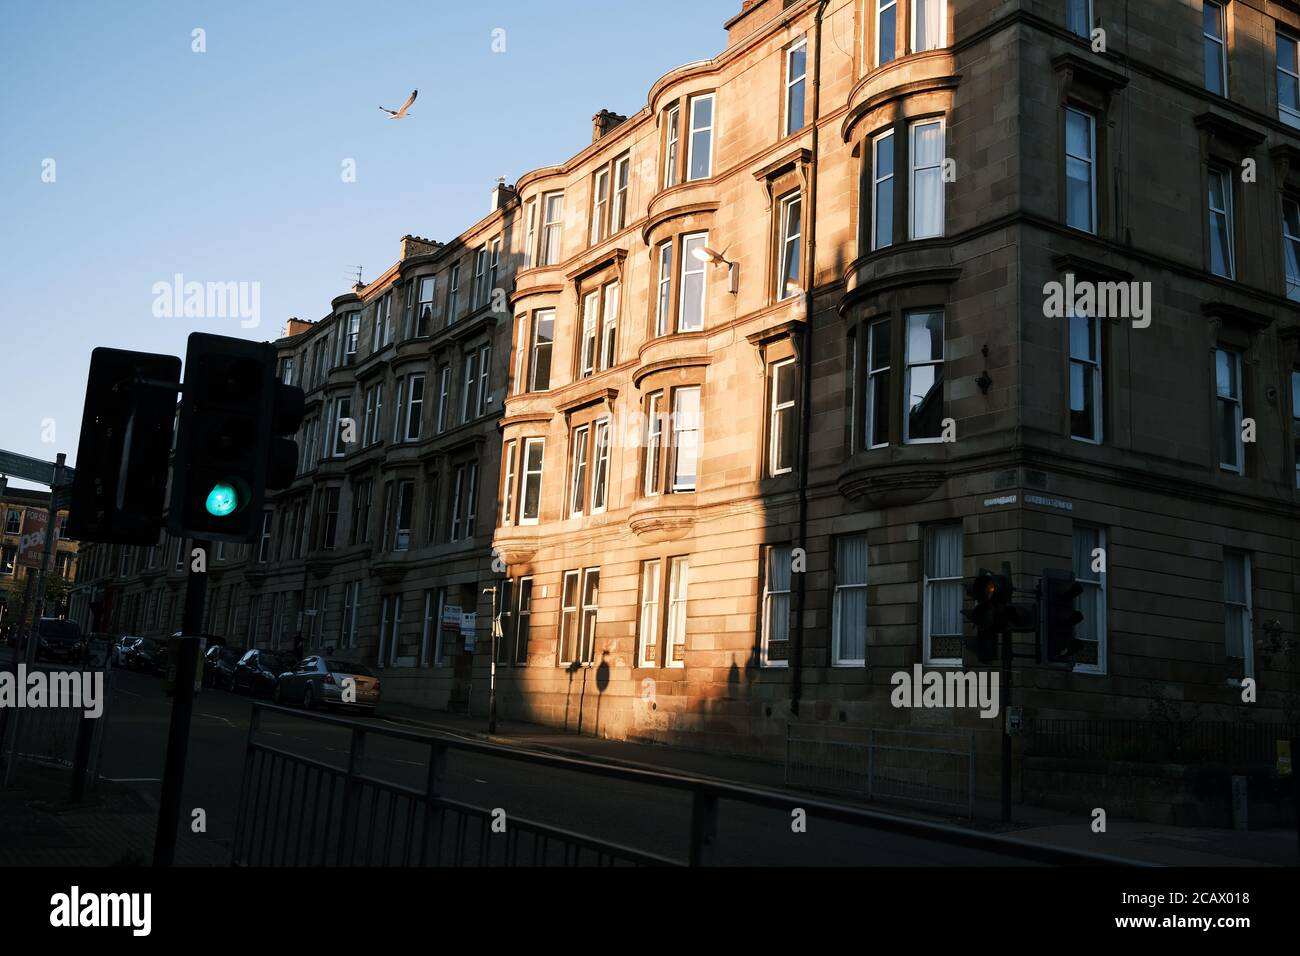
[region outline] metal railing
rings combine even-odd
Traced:
[[[786,784],[822,790],[863,795],[868,799],[890,801],[974,815],[975,771],[974,736],[970,733],[892,730],[829,724],[788,724],[787,729],[785,775]]]
[[[474,865],[539,866],[706,866],[716,851],[720,802],[780,810],[787,816],[801,808],[807,817],[1001,855],[1019,861],[1063,865],[1135,865],[1130,861],[1043,845],[940,823],[909,819],[794,794],[699,778],[588,761],[437,734],[403,730],[257,702],[253,706],[232,851],[233,865],[400,866]],[[499,810],[449,798],[444,791],[448,762],[453,757],[487,757],[516,765],[579,774],[585,786],[601,780],[646,786],[690,797],[686,857],[675,858],[512,815],[507,832],[497,833],[493,825]],[[257,738],[266,714],[297,719],[348,733],[347,766],[338,766]],[[428,753],[424,787],[414,787],[383,780],[365,770],[368,743],[380,740],[418,746]]]
[[[1276,758],[1276,741],[1293,739],[1298,730],[1283,723],[1253,723],[1218,721],[1182,721],[1035,718],[1030,724],[1026,748],[1027,755],[1157,763],[1212,764],[1243,768],[1274,765]]]
[[[75,763],[79,734],[87,731],[91,734],[87,774],[88,780],[95,781],[99,757],[103,746],[112,694],[112,678],[109,670],[105,675],[101,715],[97,718],[86,718],[82,709],[64,706],[24,707],[20,719],[14,749],[17,761],[71,769]],[[65,666],[35,664],[28,671],[40,670],[49,675],[71,671],[80,677],[82,670]],[[8,740],[8,721],[13,718],[8,708],[0,708],[0,743]],[[10,663],[2,669],[16,674],[16,663]],[[8,753],[0,755],[0,762],[8,758]]]

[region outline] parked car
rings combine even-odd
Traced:
[[[204,660],[203,682],[205,686],[216,688],[230,688],[234,670],[246,652],[245,648],[218,645],[209,647]]]
[[[292,669],[295,663],[292,655],[285,652],[265,649],[250,649],[240,658],[231,675],[230,688],[232,692],[238,693],[247,691],[256,696],[269,696],[273,694],[279,675]]]
[[[136,636],[124,635],[118,638],[111,648],[110,659],[113,667],[126,667],[129,651],[142,639]]]
[[[274,695],[277,704],[300,704],[308,710],[316,706],[349,706],[373,713],[380,699],[380,681],[363,665],[314,655],[298,663],[291,670],[280,675]],[[353,681],[354,694],[345,695],[345,680]],[[345,702],[344,696],[352,696],[351,700]]]
[[[80,663],[84,646],[79,626],[75,622],[54,618],[43,618],[38,622],[37,637],[36,660],[66,661],[72,663]]]
[[[141,638],[125,653],[125,662],[128,669],[143,673],[156,674],[164,670],[166,665],[165,657],[166,653],[166,646],[150,638]]]

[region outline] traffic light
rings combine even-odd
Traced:
[[[92,350],[68,519],[67,536],[83,541],[143,545],[156,544],[162,522],[180,367],[179,357],[104,348]]]
[[[991,662],[997,658],[998,637],[1007,627],[1010,602],[1013,594],[1013,586],[1009,577],[981,569],[980,573],[967,587],[967,595],[975,603],[975,607],[963,610],[962,615],[977,628],[974,644],[967,640],[967,646],[974,648],[980,662]]]
[[[1076,609],[1075,602],[1082,593],[1082,586],[1074,580],[1071,572],[1055,569],[1044,569],[1042,576],[1042,589],[1044,612],[1046,658],[1049,663],[1069,663],[1086,644],[1073,636],[1076,626],[1084,620],[1084,615]]]
[[[297,466],[297,443],[282,437],[297,430],[305,409],[302,389],[283,385],[275,378],[276,354],[273,345],[195,332],[189,337],[185,365],[185,381],[177,438],[168,526],[174,534],[210,540],[240,542],[253,541],[260,532],[265,491],[288,487]]]

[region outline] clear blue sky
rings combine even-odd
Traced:
[[[589,143],[591,115],[603,107],[629,114],[643,107],[651,82],[679,64],[716,55],[726,45],[722,22],[740,9],[741,0],[603,0],[480,0],[458,4],[439,0],[162,2],[158,0],[0,0],[0,261],[10,281],[0,300],[0,448],[48,460],[63,450],[74,465],[90,350],[98,345],[182,355],[191,330],[272,340],[290,315],[316,319],[350,283],[346,270],[360,264],[371,279],[396,259],[402,234],[449,238],[485,216],[494,179],[565,160]],[[260,282],[261,326],[243,330],[238,319],[155,318],[153,285],[178,273],[198,282]],[[398,108],[414,87],[421,92],[408,120],[392,122],[377,107]],[[206,30],[206,53],[191,52],[193,29]],[[356,183],[342,182],[342,162],[356,161]],[[492,33],[504,29],[506,52],[492,52]],[[41,181],[46,159],[54,160],[55,182]],[[54,442],[41,440],[46,419],[54,420]]]

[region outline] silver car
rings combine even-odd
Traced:
[[[380,681],[364,665],[320,656],[313,656],[300,661],[293,670],[280,675],[275,688],[274,699],[277,704],[300,704],[307,709],[322,706],[352,707],[373,713],[380,700]]]

